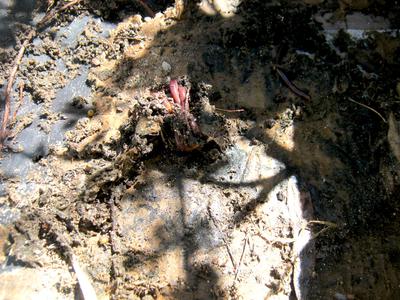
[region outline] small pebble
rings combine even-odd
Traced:
[[[168,62],[164,61],[162,63],[162,68],[164,72],[169,73],[171,72],[172,68],[170,64]]]
[[[105,245],[109,243],[109,238],[106,236],[101,236],[98,241],[98,244],[101,245]]]
[[[347,300],[347,297],[343,294],[339,293],[335,293],[335,299],[338,300]]]

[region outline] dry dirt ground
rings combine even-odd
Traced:
[[[72,258],[77,260],[100,299],[400,299],[400,204],[398,200],[400,164],[400,40],[399,36],[400,4],[396,1],[257,1],[142,1],[107,1],[85,0],[59,15],[29,44],[20,66],[12,94],[12,112],[22,102],[21,107],[9,126],[10,132],[2,151],[0,213],[0,298],[5,299],[82,299]],[[2,38],[0,80],[4,90],[14,58],[27,29],[45,14],[62,6],[63,1],[37,1],[34,11],[16,5],[9,7],[7,38]]]

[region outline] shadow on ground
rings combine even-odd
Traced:
[[[157,146],[148,156],[142,157],[144,165],[133,164],[133,176],[104,183],[94,195],[85,201],[103,204],[112,194],[114,188],[135,178],[151,162],[162,170],[166,177],[175,178],[175,185],[180,204],[181,220],[171,220],[171,231],[167,237],[161,229],[152,237],[160,242],[160,247],[148,253],[125,251],[123,267],[127,270],[147,261],[154,261],[169,249],[177,247],[182,249],[188,286],[176,291],[176,299],[209,299],[222,297],[217,290],[219,278],[211,265],[196,266],[191,264],[191,257],[200,247],[190,234],[200,229],[210,233],[211,218],[186,231],[184,208],[188,203],[184,193],[184,180],[193,178],[207,184],[225,188],[260,187],[260,193],[239,208],[239,212],[231,222],[234,227],[246,222],[259,205],[265,202],[272,189],[293,174],[298,178],[302,189],[311,195],[316,219],[333,222],[338,225],[338,229],[317,238],[317,260],[315,277],[308,284],[311,299],[330,298],[337,293],[354,295],[361,299],[371,297],[386,299],[398,298],[398,276],[400,266],[396,254],[400,252],[397,233],[399,218],[396,195],[399,190],[394,158],[390,154],[386,140],[387,126],[372,111],[356,105],[347,99],[354,98],[378,109],[386,115],[398,109],[399,104],[387,100],[400,75],[398,63],[387,60],[371,39],[363,42],[335,39],[338,52],[327,44],[320,25],[312,18],[319,10],[338,9],[330,2],[322,6],[308,6],[298,2],[273,3],[249,0],[243,2],[235,16],[226,19],[219,15],[209,16],[199,11],[195,3],[188,4],[180,21],[164,30],[157,30],[151,41],[139,55],[138,44],[132,43],[113,70],[112,90],[137,91],[153,88],[164,76],[161,66],[166,59],[172,68],[171,77],[188,76],[192,82],[212,84],[212,89],[209,97],[211,104],[221,109],[233,109],[244,108],[244,112],[225,112],[225,117],[238,134],[253,145],[264,145],[265,154],[285,164],[285,170],[267,179],[236,183],[217,180],[211,175],[226,166],[221,153],[220,161],[205,163],[201,152],[185,156]],[[308,102],[293,92],[276,71],[276,65],[302,90],[312,97]],[[99,174],[87,182],[87,187],[99,183]],[[184,171],[192,166],[199,170],[190,175]],[[134,81],[131,77],[140,70],[140,80]],[[151,177],[145,177],[146,184],[151,185]],[[108,167],[103,173],[111,173]],[[136,192],[141,193],[139,184]]]
[[[0,47],[5,48],[16,45],[15,28],[16,23],[26,24],[30,24],[32,20],[32,14],[36,4],[36,0],[18,0],[12,1],[4,0],[0,2]]]
[[[398,266],[388,253],[395,251],[393,244],[381,238],[382,232],[398,227],[398,206],[394,200],[398,186],[397,182],[389,191],[385,182],[391,178],[381,178],[382,164],[395,162],[387,151],[388,143],[383,141],[388,127],[372,112],[361,108],[347,101],[349,97],[362,98],[368,105],[379,107],[387,112],[396,109],[397,105],[393,103],[384,103],[384,88],[393,89],[395,82],[391,79],[399,76],[395,65],[381,57],[379,67],[375,59],[378,54],[372,43],[366,46],[361,43],[349,43],[345,47],[355,47],[359,50],[348,53],[345,60],[326,43],[321,28],[312,18],[319,8],[295,4],[274,5],[261,1],[245,1],[241,6],[237,15],[229,19],[202,15],[195,8],[189,8],[181,22],[156,36],[148,52],[164,47],[159,53],[161,57],[172,58],[172,77],[187,74],[192,81],[210,83],[213,87],[212,103],[220,108],[231,109],[245,107],[247,111],[228,118],[237,118],[245,123],[242,133],[249,141],[266,145],[266,153],[285,164],[286,170],[269,179],[241,184],[236,186],[262,186],[262,191],[243,208],[234,221],[236,225],[242,222],[261,204],[274,186],[292,175],[298,176],[312,196],[316,219],[331,221],[339,225],[339,230],[318,239],[316,277],[310,285],[314,297],[331,297],[336,292],[353,293],[359,297],[374,295],[388,299],[396,297],[396,289],[388,290],[384,288],[387,276],[374,275],[371,283],[356,279],[364,275],[358,270],[366,268],[373,272],[374,267],[366,267],[364,261],[349,263],[343,259],[343,252],[349,252],[352,257],[363,257],[360,245],[372,243],[377,247],[371,251],[370,259],[376,263],[381,259],[379,253],[384,252],[384,261],[398,274]],[[133,87],[140,89],[153,80],[161,61],[153,60],[150,55],[135,60],[127,56],[121,66],[129,65],[132,70],[148,65],[142,83]],[[283,126],[293,124],[293,146],[281,145],[265,124],[272,118]],[[277,74],[273,72],[274,63],[281,65],[287,76],[311,96],[311,101],[306,101],[293,94]],[[129,88],[128,77],[121,75],[116,83],[120,89]],[[368,72],[379,70],[378,78],[366,80],[360,67]],[[232,184],[210,180],[204,177],[204,181],[224,187]],[[219,279],[210,276],[207,280],[213,287]],[[344,82],[345,88],[335,92],[338,82]],[[382,95],[373,94],[371,86],[382,91]],[[395,275],[388,280],[395,285],[398,279]],[[188,246],[182,246],[187,249],[187,258],[193,251]],[[360,52],[367,56],[362,61],[358,56]],[[186,265],[189,274],[196,272]],[[285,111],[288,120],[282,120],[282,116]],[[342,275],[349,272],[353,275],[347,278]],[[121,74],[126,74],[125,68]]]

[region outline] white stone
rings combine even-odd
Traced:
[[[172,68],[171,66],[168,62],[164,61],[162,63],[162,68],[164,72],[169,73],[170,73]]]

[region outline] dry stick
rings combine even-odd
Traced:
[[[20,82],[19,87],[19,98],[18,105],[14,111],[13,116],[11,123],[14,123],[16,119],[17,114],[23,102],[23,96],[24,82]]]
[[[60,244],[60,246],[66,250],[66,254],[69,260],[76,275],[79,286],[83,296],[83,300],[98,300],[94,289],[86,273],[82,269],[77,258],[73,253],[72,249],[62,236],[55,231],[52,232],[56,235],[57,240]]]
[[[228,253],[230,259],[233,266],[234,270],[236,270],[236,264],[227,242],[225,238],[224,239],[224,234],[220,229],[217,223],[217,222],[212,214],[210,207],[208,205],[207,209],[210,217],[216,227],[220,233],[221,235],[222,240],[224,243]]]
[[[3,118],[0,130],[0,151],[3,147],[3,143],[7,136],[7,130],[8,122],[10,111],[10,97],[11,91],[18,69],[27,46],[36,34],[36,30],[32,29],[28,34],[26,39],[23,44],[22,44],[17,56],[14,61],[14,65],[11,71],[5,92],[5,107],[4,111]],[[43,17],[43,18],[37,25],[38,28],[42,27],[56,15],[74,5],[78,3],[83,0],[73,0],[63,6],[58,10],[51,13]]]
[[[86,274],[81,268],[79,264],[78,260],[72,252],[68,255],[77,278],[84,300],[97,300],[97,297],[94,289],[87,275]]]
[[[14,111],[12,120],[11,121],[9,124],[15,124],[17,114],[19,110],[22,105],[23,101],[23,93],[24,85],[25,85],[23,81],[21,81],[19,85],[19,96],[18,105]],[[7,132],[9,133],[5,136],[10,139],[14,139],[17,134],[17,132],[13,131],[15,132]],[[11,149],[12,151],[16,151],[16,149]]]
[[[215,110],[219,111],[232,113],[239,112],[243,112],[246,110],[244,109],[227,109],[215,108]]]
[[[332,228],[338,227],[339,226],[335,223],[329,221],[317,220],[310,220],[306,223],[311,224],[316,224],[325,225]]]
[[[351,98],[349,98],[350,101],[355,103],[368,109],[372,111],[378,115],[384,122],[385,123],[387,123],[386,119],[377,111],[374,109],[366,105],[356,101]]]
[[[244,254],[247,242],[248,242],[247,232],[246,231],[245,240],[244,238],[244,243],[241,255],[238,266],[235,273],[234,282],[235,282],[239,273],[240,268]]]
[[[307,223],[307,225],[312,224],[316,224],[325,225],[326,227],[322,229],[318,232],[314,234],[313,234],[311,239],[315,239],[316,238],[323,233],[328,230],[332,228],[337,228],[338,226],[338,225],[334,223],[329,221],[315,220],[309,220]],[[303,229],[305,229],[304,227]]]
[[[41,21],[38,22],[37,27],[39,28],[43,26],[52,19],[58,14],[71,7],[77,4],[83,0],[74,0],[66,4],[59,9],[54,11],[43,17]]]
[[[11,71],[9,79],[6,87],[5,94],[5,107],[0,132],[0,150],[3,146],[3,143],[6,138],[7,134],[7,128],[10,111],[10,97],[12,86],[13,86],[17,71],[20,64],[26,48],[35,34],[36,34],[36,30],[31,30],[29,33],[27,38],[21,46],[17,56],[14,61],[14,65]]]

